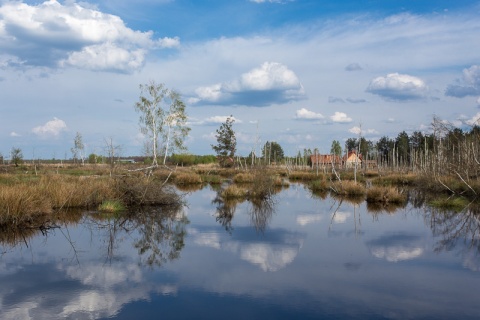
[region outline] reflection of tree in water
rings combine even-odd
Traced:
[[[268,199],[254,200],[250,201],[251,206],[249,211],[250,219],[252,223],[255,227],[257,231],[264,232],[268,225],[275,211],[275,201],[271,198],[266,198]]]
[[[231,233],[233,230],[232,222],[236,209],[237,205],[244,201],[243,200],[237,199],[223,199],[220,194],[222,190],[219,190],[215,198],[211,203],[216,205],[216,221],[224,227],[227,232]]]
[[[188,218],[181,213],[182,206],[164,206],[160,207],[141,208],[141,210],[131,214],[126,224],[126,228],[131,230],[133,229],[138,232],[139,238],[135,240],[134,246],[138,251],[140,256],[141,262],[149,266],[155,265],[160,266],[169,261],[174,260],[180,257],[180,253],[184,246],[184,240],[186,233],[186,226],[189,222]]]
[[[81,219],[84,213],[80,210],[64,210],[56,213],[56,218],[42,216],[32,217],[28,227],[25,227],[25,225],[17,226],[9,224],[7,225],[0,225],[0,246],[12,248],[19,246],[24,246],[29,247],[29,239],[39,235],[48,236],[55,229],[59,229],[63,225],[77,224]],[[6,249],[1,249],[2,254]]]
[[[427,221],[429,222],[434,236],[441,237],[441,240],[439,240],[435,249],[437,252],[453,250],[457,244],[463,243],[468,251],[473,250],[480,254],[480,204],[470,204],[463,212],[457,213],[451,210],[430,209],[426,217]]]
[[[251,221],[257,231],[263,232],[268,225],[275,210],[275,201],[271,196],[266,198],[258,199],[250,199],[249,201],[250,205],[248,213],[249,213]],[[231,233],[233,230],[232,221],[238,205],[247,200],[243,198],[229,199],[224,199],[221,195],[221,190],[219,190],[215,199],[211,202],[216,205],[216,221],[220,223],[224,227],[227,232]]]

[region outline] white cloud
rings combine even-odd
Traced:
[[[445,95],[450,96],[456,97],[460,98],[468,96],[475,96],[480,94],[480,65],[473,65],[469,68],[463,70],[463,76],[461,80],[457,80],[458,84],[449,85],[446,90]],[[477,101],[477,104],[480,100],[480,97]]]
[[[274,62],[265,62],[261,66],[241,75],[239,79],[234,80],[230,82],[219,83],[209,86],[196,88],[195,92],[197,96],[189,101],[206,104],[240,105],[253,106],[267,106],[273,104],[279,104],[297,100],[304,99],[305,95],[304,89],[295,73],[282,64]]]
[[[471,126],[478,125],[476,126],[480,125],[480,112],[478,112],[478,113],[468,120],[467,120],[464,122]]]
[[[480,97],[478,98],[477,98],[476,102],[479,107],[480,105]]]
[[[13,131],[13,132],[10,133],[10,136],[13,137],[20,137],[21,135]]]
[[[87,4],[67,1],[62,4],[55,0],[50,0],[36,5],[31,5],[20,2],[7,2],[0,6],[0,14],[2,18],[0,28],[0,47],[4,53],[8,54],[28,65],[56,67],[54,66],[74,66],[85,69],[129,72],[141,68],[147,49],[177,47],[179,43],[179,38],[165,38],[157,40],[153,40],[153,31],[141,32],[129,29],[119,17],[101,12]]]
[[[122,48],[112,43],[106,43],[102,44],[84,47],[81,51],[71,53],[67,59],[60,61],[60,65],[64,66],[68,65],[80,68],[95,70],[106,70],[127,72],[131,72],[142,67],[144,60],[145,50],[140,49],[133,51]]]
[[[330,117],[333,122],[338,123],[349,123],[353,121],[350,117],[348,117],[346,113],[340,112],[335,112],[334,115],[333,115]]]
[[[373,256],[377,258],[384,259],[390,262],[397,262],[406,260],[410,260],[418,257],[422,255],[424,251],[423,249],[419,247],[415,248],[400,246],[394,246],[390,247],[381,247],[373,248],[371,252]]]
[[[301,215],[297,216],[296,221],[298,225],[304,226],[312,223],[321,221],[323,218],[323,216],[319,214],[304,214],[306,215]]]
[[[306,108],[302,108],[298,110],[297,109],[295,119],[306,120],[317,120],[324,119],[324,117],[322,114],[307,110]]]
[[[334,223],[345,223],[347,219],[351,216],[351,214],[347,212],[338,212],[333,215],[332,215]]]
[[[428,91],[428,87],[422,79],[409,75],[395,73],[391,73],[384,77],[377,77],[372,80],[366,90],[368,92],[378,95],[387,100],[394,101],[402,101],[415,100],[425,98]]]
[[[356,135],[363,134],[361,135],[376,134],[380,133],[377,130],[373,129],[361,129],[360,127],[356,126],[353,127],[348,130],[348,131]]]
[[[43,137],[53,136],[57,136],[62,132],[67,130],[67,126],[65,122],[62,120],[55,117],[54,118],[54,119],[49,121],[42,126],[38,126],[32,129],[32,132],[37,135]]]
[[[291,245],[290,246],[284,245],[276,245],[264,243],[255,243],[251,244],[243,245],[240,250],[240,258],[260,267],[264,271],[274,272],[283,268],[294,260],[298,253],[298,247]]]
[[[180,46],[180,39],[177,37],[171,38],[167,37],[163,37],[165,38],[159,39],[156,43],[162,48],[175,48]]]

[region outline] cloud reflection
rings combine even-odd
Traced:
[[[372,255],[377,258],[386,260],[390,262],[396,262],[414,259],[420,257],[424,252],[422,244],[422,238],[416,235],[402,234],[395,234],[391,235],[386,235],[374,240],[367,242],[367,246],[368,246]]]
[[[274,272],[283,269],[294,260],[303,244],[305,236],[302,234],[294,233],[284,230],[270,230],[268,237],[262,237],[260,242],[255,233],[251,234],[245,229],[240,228],[231,236],[221,233],[209,230],[201,230],[192,228],[188,231],[194,243],[200,246],[222,250],[233,253],[241,259],[259,267],[262,270],[266,272]]]

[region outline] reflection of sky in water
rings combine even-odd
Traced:
[[[390,262],[395,262],[413,259],[420,257],[424,253],[422,238],[418,236],[410,234],[394,234],[392,235],[385,235],[374,240],[368,241],[367,245],[369,248],[373,256],[377,258],[384,259]]]
[[[467,248],[458,240],[456,248],[434,253],[437,241],[424,219],[423,212],[408,208],[395,214],[369,214],[363,204],[353,205],[345,202],[336,210],[339,201],[328,198],[324,201],[312,198],[304,188],[294,185],[278,195],[274,213],[266,229],[259,231],[253,226],[248,203],[238,204],[232,222],[232,229],[229,233],[216,221],[214,204],[215,192],[207,188],[186,196],[190,206],[185,211],[190,221],[179,258],[158,267],[144,266],[133,243],[140,235],[119,228],[110,244],[111,231],[108,222],[97,223],[91,218],[79,225],[52,231],[48,236],[27,239],[28,247],[2,248],[0,258],[0,319],[39,319],[150,318],[193,317],[242,319],[247,318],[368,318],[476,318],[480,311],[475,293],[480,285],[478,253]]]

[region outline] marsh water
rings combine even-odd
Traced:
[[[261,202],[223,202],[211,186],[187,192],[185,196],[186,205],[179,208],[143,208],[127,214],[107,215],[96,212],[70,212],[57,221],[55,228],[2,234],[0,250],[0,319],[186,319],[352,319],[477,319],[480,315],[480,222],[478,213],[468,208],[459,213],[435,210],[425,204],[421,195],[412,196],[408,204],[400,208],[370,207],[363,201],[334,198],[327,194],[315,195],[299,184],[293,184],[275,194],[273,201]]]

